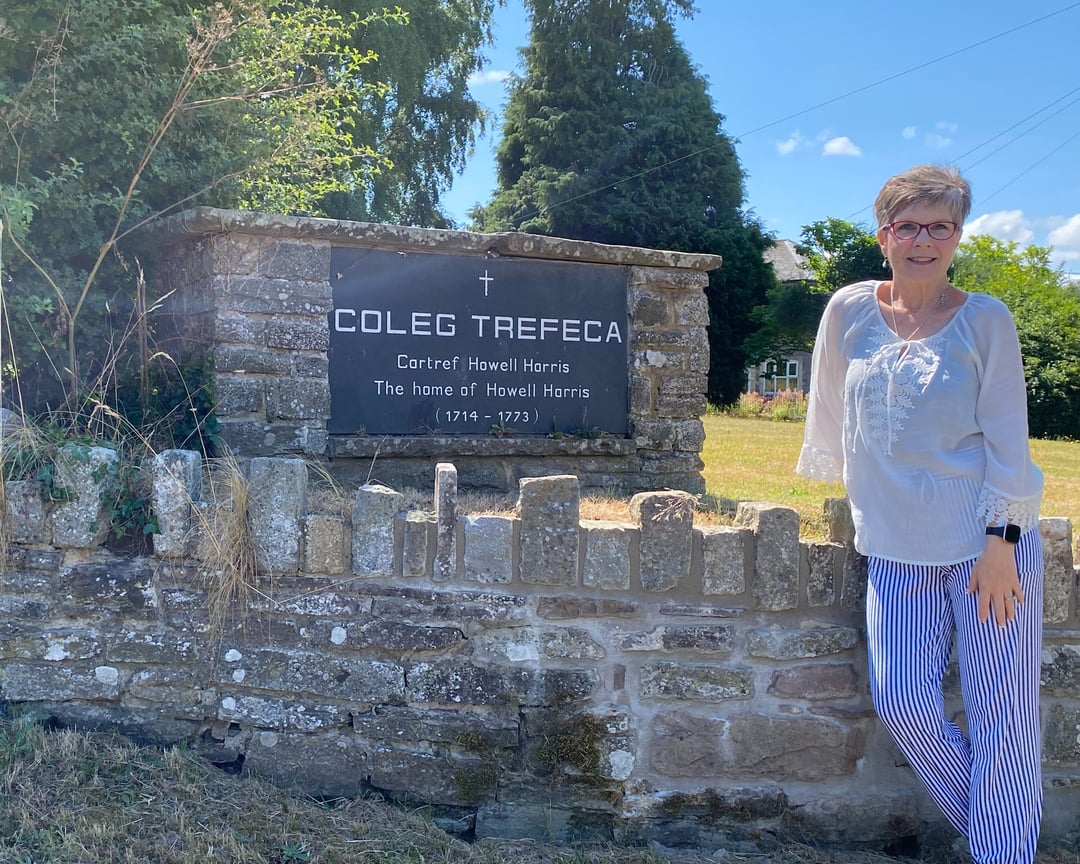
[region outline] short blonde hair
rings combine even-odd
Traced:
[[[948,207],[955,222],[962,226],[971,210],[971,190],[968,181],[962,177],[958,169],[949,166],[929,164],[914,167],[892,177],[884,184],[875,201],[875,215],[879,226],[884,226],[893,221],[897,213],[909,206],[920,204],[942,204]]]

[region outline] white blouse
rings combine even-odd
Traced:
[[[984,550],[986,525],[1015,523],[1025,531],[1037,526],[1043,478],[1029,454],[1025,380],[1016,329],[1006,305],[988,295],[971,292],[949,322],[935,334],[912,341],[900,340],[887,324],[875,296],[879,282],[867,281],[843,287],[831,297],[820,324],[813,354],[808,411],[797,473],[809,478],[843,481],[852,508],[858,552],[910,564],[947,565],[975,557]]]

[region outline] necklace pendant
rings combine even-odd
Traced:
[[[939,306],[943,306],[945,296],[951,286],[947,283],[936,302],[931,305],[927,313],[912,331],[905,337],[901,335],[896,321],[895,296],[895,284],[890,282],[890,313],[894,334],[902,341],[909,342],[914,340],[916,335],[934,315]],[[914,321],[915,317],[911,312],[905,313]]]

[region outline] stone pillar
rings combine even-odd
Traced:
[[[303,566],[304,573],[337,576],[345,573],[347,569],[345,520],[341,516],[321,514],[310,514],[303,518],[303,539],[304,543]]]
[[[379,484],[366,484],[357,489],[352,516],[352,569],[354,574],[372,576],[392,576],[394,567],[394,524],[396,516],[404,507],[404,495]]]
[[[582,579],[583,586],[611,590],[628,590],[631,586],[630,574],[631,566],[631,548],[638,532],[628,524],[597,520],[582,520],[581,525],[585,541],[585,550]]]
[[[843,583],[844,569],[849,550],[840,544],[828,542],[820,543],[801,543],[802,548],[806,550],[807,570],[807,604],[812,607],[821,607],[832,606],[836,600],[839,588]]]
[[[631,511],[640,529],[640,577],[642,587],[648,591],[665,591],[677,587],[689,577],[692,552],[694,497],[688,493],[675,491],[665,492],[638,493],[631,500]]]
[[[457,470],[452,463],[437,463],[435,471],[436,542],[433,578],[437,581],[451,580],[456,575],[457,565],[457,545],[456,541],[457,523],[457,491],[458,483]]]
[[[68,442],[60,448],[56,458],[57,479],[68,498],[58,505],[52,514],[53,542],[57,546],[73,548],[88,548],[101,545],[110,530],[109,515],[105,502],[117,493],[119,486],[118,472],[119,456],[114,450]]]
[[[187,553],[192,521],[192,505],[202,498],[202,458],[198,452],[170,449],[155,455],[150,463],[152,481],[151,506],[157,521],[157,532],[153,536],[153,546],[155,554],[161,557],[180,557]]]
[[[826,541],[842,544],[845,550],[840,590],[841,605],[844,610],[861,614],[865,607],[866,585],[866,558],[857,552],[854,545],[855,531],[850,509],[850,505],[846,498],[830,498],[824,500],[823,511],[826,523]]]
[[[466,580],[487,584],[509,584],[512,580],[514,566],[513,545],[514,519],[503,516],[472,516],[464,518],[464,575]]]
[[[48,520],[46,510],[40,494],[40,488],[36,482],[29,480],[10,480],[3,483],[3,503],[5,508],[3,529],[9,542],[34,544],[49,542]]]
[[[749,529],[724,526],[708,526],[700,530],[702,541],[702,594],[706,596],[715,595],[741,595],[747,590],[747,574],[751,571],[753,559],[753,534]]]
[[[753,529],[756,542],[753,594],[757,608],[772,611],[797,608],[799,580],[799,516],[794,509],[758,502],[739,502],[734,523]]]
[[[1044,575],[1044,624],[1061,624],[1069,618],[1076,584],[1076,577],[1073,566],[1071,523],[1066,517],[1044,517],[1038,521],[1043,543]]]
[[[426,512],[413,510],[407,513],[404,520],[404,532],[402,562],[402,575],[406,577],[419,577],[427,575],[427,565],[429,544],[429,527],[431,520]]]
[[[249,474],[249,497],[248,516],[256,543],[258,567],[271,573],[296,574],[300,564],[301,521],[306,513],[307,467],[301,459],[252,458]]]
[[[580,489],[578,477],[570,475],[559,475],[543,478],[525,478],[520,480],[518,506],[521,520],[520,555],[520,576],[523,583],[570,586],[577,585],[578,557],[580,534]]]

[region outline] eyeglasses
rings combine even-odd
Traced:
[[[917,238],[922,229],[926,229],[929,237],[935,240],[942,241],[950,239],[959,227],[957,223],[950,221],[941,221],[925,224],[905,220],[891,222],[886,226],[898,240],[911,240]]]

